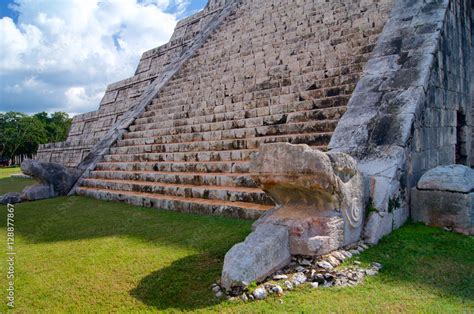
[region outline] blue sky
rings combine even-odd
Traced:
[[[29,113],[63,111],[73,115],[97,109],[107,84],[132,76],[141,55],[145,51],[166,43],[170,37],[177,21],[203,8],[207,0],[28,0],[0,0],[0,112],[11,111],[19,111]]]

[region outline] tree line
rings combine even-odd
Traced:
[[[31,115],[18,112],[9,112],[5,113],[0,113],[0,158],[3,163],[7,163],[19,155],[32,155],[36,154],[39,145],[52,142],[58,142],[66,140],[72,120],[67,113],[61,112],[57,112],[50,114],[43,112]]]

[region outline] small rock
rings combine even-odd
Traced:
[[[304,259],[300,261],[300,265],[305,266],[311,266],[311,261],[307,260],[308,259]]]
[[[267,292],[265,288],[263,287],[259,287],[255,289],[253,293],[254,298],[258,300],[262,300],[266,298],[267,296]]]
[[[374,269],[369,269],[365,270],[365,273],[369,276],[373,276],[378,274],[378,271]]]
[[[373,268],[377,268],[375,269],[379,270],[383,268],[383,265],[379,263],[375,262],[373,263],[372,264]]]
[[[345,255],[338,251],[334,251],[336,252],[331,253],[331,255],[339,260],[340,262],[344,262],[347,257]]]
[[[294,275],[291,281],[294,286],[297,286],[305,282],[306,282],[307,278],[306,277],[303,273],[299,272],[295,274]]]
[[[325,261],[321,261],[317,263],[317,266],[324,269],[329,270],[333,269],[333,266],[329,263]]]
[[[364,249],[365,249],[365,250],[369,248],[369,246],[362,242],[361,244],[360,242],[360,246]]]
[[[361,262],[356,260],[357,261],[352,262],[356,265],[361,265]]]
[[[350,253],[353,255],[351,256],[358,255],[361,253],[357,250],[350,250]]]
[[[336,258],[331,255],[330,255],[326,257],[326,261],[330,263],[333,267],[336,267],[340,265],[340,261]]]
[[[222,291],[219,291],[215,293],[215,296],[218,298],[222,298],[224,295]]]
[[[305,272],[306,270],[307,269],[301,266],[298,266],[294,269],[298,272]]]
[[[284,286],[289,290],[293,290],[293,288],[294,288],[292,283],[291,282],[287,280],[287,281],[284,282]]]
[[[272,288],[272,292],[278,295],[279,296],[281,296],[283,293],[283,289],[280,287],[282,286],[276,285]]]
[[[319,287],[319,283],[317,282],[313,282],[310,284],[312,288],[318,288]]]
[[[345,258],[352,258],[352,254],[349,252],[345,250],[342,250],[341,253],[347,257]]]
[[[245,293],[243,293],[243,294],[238,297],[244,302],[247,302],[249,299]]]
[[[221,289],[219,286],[215,285],[212,289],[213,292],[216,293],[222,290]]]
[[[273,280],[279,281],[278,280],[288,279],[288,276],[283,274],[281,275],[277,275],[273,276]]]
[[[328,281],[324,283],[323,287],[327,288],[328,287],[332,287],[333,286],[333,282]]]

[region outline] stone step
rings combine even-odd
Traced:
[[[189,213],[211,215],[220,215],[235,218],[255,220],[267,211],[274,207],[273,206],[242,202],[234,202],[219,200],[215,200],[195,198],[189,198],[149,193],[135,192],[115,191],[93,188],[80,187],[77,192],[79,195],[86,196],[108,201],[126,202],[133,205],[139,206],[150,207],[174,211]]]
[[[140,137],[127,135],[123,139],[118,141],[116,146],[129,146],[138,145],[161,144],[184,142],[190,142],[218,140],[227,140],[247,138],[253,138],[265,136],[313,133],[333,132],[335,129],[339,120],[325,120],[323,121],[318,121],[300,122],[280,124],[276,125],[260,126],[248,128],[243,128],[223,130],[216,130],[204,132],[199,132],[181,133],[170,135],[160,135],[160,130],[152,130],[139,132]],[[305,119],[303,114],[300,116],[295,116],[294,119]]]
[[[97,165],[96,170],[101,171],[154,171],[177,172],[215,172],[238,173],[248,173],[249,171],[250,162],[246,161],[219,161],[197,162],[179,162],[174,161],[170,162],[102,162]]]
[[[121,162],[125,163],[132,162],[197,162],[220,161],[246,161],[251,160],[258,150],[252,149],[245,149],[243,150],[233,150],[211,151],[189,152],[165,153],[152,153],[130,154],[111,154],[104,156],[104,162]],[[310,146],[311,148],[326,151],[327,147],[325,144],[321,146]]]
[[[157,122],[150,118],[146,118],[146,120],[139,123],[135,123],[130,128],[130,132],[160,129],[172,129],[187,126],[208,125],[208,128],[201,129],[196,127],[190,130],[188,129],[185,133],[201,130],[205,131],[222,129],[222,124],[228,128],[235,128],[234,124],[241,128],[246,127],[254,127],[274,124],[279,121],[284,117],[290,122],[294,114],[296,116],[304,114],[319,118],[316,120],[339,120],[346,110],[345,105],[350,97],[333,97],[320,104],[316,105],[311,101],[299,101],[294,100],[294,103],[290,105],[286,104],[281,105],[269,106],[247,110],[243,109],[239,111],[224,112],[217,114],[205,115],[193,118],[171,119],[165,121]],[[181,110],[185,112],[189,109],[183,108]]]
[[[229,140],[205,141],[169,143],[165,144],[137,145],[114,147],[110,149],[110,154],[130,154],[153,153],[162,153],[167,152],[171,153],[178,152],[203,151],[218,150],[252,149],[258,149],[259,145],[264,143],[287,142],[294,144],[307,144],[311,146],[320,146],[328,144],[332,135],[332,131],[325,133],[315,133],[297,134],[273,136],[267,136],[252,138]]]
[[[189,103],[185,102],[183,104],[174,102],[173,101],[171,106],[166,106],[166,101],[162,108],[158,108],[151,106],[137,119],[137,124],[144,124],[154,122],[169,121],[187,119],[191,118],[201,120],[204,116],[208,120],[221,120],[231,115],[241,115],[249,117],[255,117],[265,115],[265,111],[272,112],[282,112],[282,107],[286,107],[287,112],[291,112],[296,111],[303,106],[307,109],[321,109],[331,107],[338,104],[347,103],[350,94],[346,92],[332,96],[318,97],[317,91],[313,90],[309,90],[289,95],[280,102],[271,104],[269,100],[232,103],[225,105],[208,106],[205,101]],[[333,87],[329,90],[338,94],[337,87]],[[164,101],[158,97],[155,101]],[[291,106],[288,105],[290,101]]]
[[[196,162],[219,161],[242,161],[249,160],[259,151],[255,149],[245,149],[241,150],[231,150],[211,151],[189,152],[163,153],[152,153],[130,154],[109,154],[104,157],[104,162]]]
[[[175,172],[153,171],[92,171],[89,176],[90,179],[124,180],[131,180],[151,182],[157,182],[171,184],[207,185],[220,186],[247,187],[252,188],[256,188],[257,186],[255,182],[248,173],[216,173],[194,172]]]
[[[83,187],[103,189],[116,191],[137,192],[160,194],[190,198],[196,198],[220,200],[235,202],[243,202],[267,205],[274,205],[274,202],[261,189],[255,188],[224,186],[204,186],[184,184],[170,184],[155,182],[147,182],[131,180],[109,180],[85,179],[82,184]]]

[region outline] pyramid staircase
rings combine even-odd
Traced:
[[[249,168],[250,162],[261,144],[279,142],[309,145],[316,149],[325,150],[338,121],[346,110],[346,105],[390,10],[391,1],[329,1],[274,1],[270,5],[266,0],[244,2],[207,41],[186,63],[130,127],[128,132],[111,148],[109,152],[77,189],[78,194],[113,201],[124,201],[132,204],[193,213],[216,214],[249,219],[254,219],[273,207],[273,201],[256,185]]]

